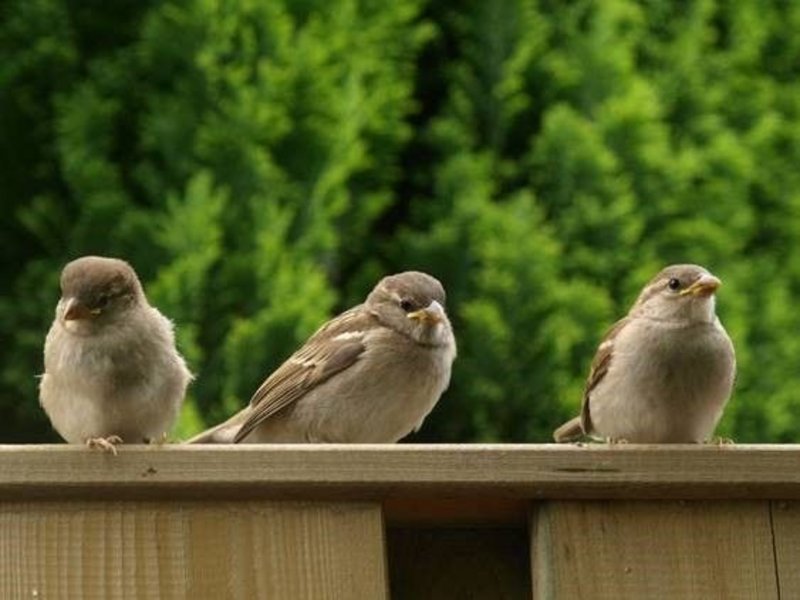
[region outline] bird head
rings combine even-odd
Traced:
[[[438,346],[450,343],[452,339],[452,330],[444,307],[446,299],[444,288],[438,280],[431,276],[421,272],[409,271],[383,278],[372,291],[366,301],[367,307],[383,322],[397,331],[410,337],[419,343]]]
[[[65,266],[61,275],[61,289],[62,295],[56,310],[57,317],[69,331],[88,333],[122,318],[127,312],[145,299],[141,285],[135,272],[129,264],[119,259],[91,256],[87,256],[72,261]]]
[[[715,294],[721,284],[720,280],[702,266],[688,264],[667,266],[645,286],[630,313],[666,321],[683,319],[700,322],[712,322],[715,318]]]

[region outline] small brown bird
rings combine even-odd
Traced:
[[[322,443],[392,443],[419,428],[448,385],[456,350],[452,329],[444,309],[445,291],[438,280],[421,272],[406,272],[381,279],[364,303],[345,312],[324,325],[268,378],[254,394],[248,406],[225,422],[191,439],[189,443]]]
[[[172,323],[148,303],[137,275],[128,263],[112,258],[86,256],[68,263],[61,273],[61,298],[57,306],[53,323],[47,335],[44,351],[45,372],[40,381],[40,402],[55,429],[69,443],[83,443],[115,452],[114,445],[123,441],[130,443],[150,442],[164,437],[174,422],[192,376],[175,347]]]
[[[610,329],[597,350],[584,391],[581,415],[564,424],[553,433],[556,442],[574,441],[585,435],[636,443],[700,443],[709,439],[720,419],[733,387],[736,367],[733,344],[715,313],[715,292],[722,283],[704,268],[694,265],[674,265],[666,268],[648,283],[627,315]]]

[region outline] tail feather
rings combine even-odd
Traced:
[[[240,427],[241,415],[238,413],[224,422],[208,429],[187,440],[182,443],[189,444],[217,444],[234,443],[235,436]]]
[[[565,423],[556,429],[553,434],[554,440],[558,443],[573,442],[578,440],[585,435],[581,423],[581,418],[578,416]]]

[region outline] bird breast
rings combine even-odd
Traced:
[[[642,318],[631,320],[614,341],[614,350],[608,373],[590,394],[589,407],[594,429],[602,436],[620,438],[630,441],[667,442],[701,442],[712,434],[732,389],[735,367],[732,344],[719,322],[685,325]]]

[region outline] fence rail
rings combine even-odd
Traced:
[[[800,447],[787,445],[725,446],[400,445],[348,446],[122,446],[118,456],[67,446],[0,446],[0,598],[388,598],[800,598]]]

